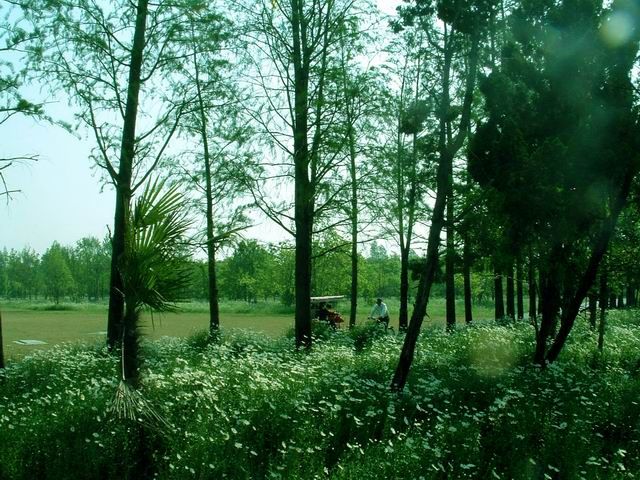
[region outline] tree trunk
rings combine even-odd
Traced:
[[[220,321],[219,308],[219,302],[217,280],[215,250],[215,246],[208,246],[207,250],[208,256],[207,263],[208,277],[209,311],[209,332],[210,336],[214,336],[218,334]],[[209,243],[213,243],[212,240],[208,240]]]
[[[531,254],[529,258],[528,274],[528,278],[529,286],[528,290],[529,296],[529,317],[531,321],[535,322],[537,318],[536,297],[536,290],[537,288],[536,283],[535,268],[533,262],[533,258]]]
[[[516,269],[516,281],[517,289],[516,287],[517,299],[517,319],[521,321],[524,317],[523,289],[523,276],[522,263],[518,259]]]
[[[193,59],[198,105],[198,111],[200,118],[200,131],[203,144],[203,150],[205,173],[206,228],[207,254],[208,290],[209,304],[209,335],[212,337],[216,336],[219,330],[220,319],[219,316],[219,305],[217,281],[214,236],[213,199],[211,161],[208,138],[206,110],[203,99],[199,71],[199,67],[196,49],[193,50]],[[196,42],[192,29],[192,41]]]
[[[358,292],[358,198],[356,160],[355,138],[352,119],[349,119],[349,140],[350,162],[351,188],[351,290],[350,309],[349,328],[354,327],[356,323]]]
[[[632,308],[636,306],[635,297],[636,293],[634,287],[627,285],[626,290],[626,305],[628,308]]]
[[[401,256],[400,299],[399,331],[406,331],[408,322],[409,281],[408,272],[409,255],[413,232],[415,217],[417,177],[418,147],[417,143],[418,137],[414,131],[412,141],[412,156],[409,193],[406,205],[407,213],[406,236],[404,223],[405,211],[404,193],[405,187],[405,182],[401,142],[401,120],[403,112],[401,110],[398,121],[398,176],[397,183],[399,199],[398,205],[399,209],[400,248]],[[414,101],[417,106],[419,100],[421,64],[419,56],[418,60]],[[403,83],[401,97],[404,91],[404,78]]]
[[[622,309],[625,307],[624,302],[624,297],[622,293],[619,293],[617,297],[617,307],[618,309]]]
[[[617,297],[615,293],[610,293],[609,296],[609,308],[612,309],[616,309],[617,307]]]
[[[566,341],[578,314],[581,304],[594,282],[600,264],[606,252],[620,213],[626,204],[632,182],[637,173],[638,169],[634,161],[625,174],[620,189],[612,200],[609,217],[604,220],[598,236],[592,249],[588,265],[580,280],[578,287],[563,313],[560,330],[547,354],[546,358],[549,363],[555,361]]]
[[[588,295],[588,301],[589,321],[590,327],[592,331],[595,331],[597,322],[597,301],[598,297],[596,293],[592,293]]]
[[[447,227],[445,271],[446,282],[446,325],[447,331],[451,331],[455,329],[456,317],[455,292],[455,276],[454,272],[455,264],[454,224],[453,183],[453,162],[450,163],[448,172],[447,199],[446,212],[447,216],[446,223]]]
[[[409,271],[408,267],[409,251],[406,247],[402,246],[400,252],[400,260],[401,264],[400,279],[400,298],[399,321],[399,331],[405,331],[408,324],[408,304],[409,282]]]
[[[600,313],[598,333],[598,349],[601,353],[603,351],[605,327],[606,327],[606,313],[608,289],[608,268],[605,261],[600,275],[599,295],[600,303]]]
[[[507,316],[512,319],[515,319],[515,302],[514,304],[515,296],[515,285],[513,271],[513,265],[510,265],[508,272],[507,281]]]
[[[294,219],[296,228],[295,243],[295,295],[296,299],[295,314],[295,330],[296,346],[311,347],[311,321],[310,300],[311,294],[313,207],[313,187],[309,177],[310,155],[308,140],[309,108],[308,102],[309,86],[309,60],[307,56],[308,45],[300,45],[307,35],[300,31],[306,27],[303,17],[301,0],[292,0],[292,10],[291,21],[293,37],[292,61],[294,68],[294,116],[293,129],[295,196]]]
[[[107,327],[107,344],[110,349],[114,348],[121,338],[124,310],[123,285],[119,270],[120,260],[125,250],[125,233],[127,226],[127,217],[132,194],[131,187],[133,160],[135,153],[137,115],[141,82],[141,73],[145,43],[146,24],[148,8],[148,0],[138,0],[136,12],[135,30],[131,52],[126,104],[123,125],[118,176],[116,180],[116,200],[112,246],[108,320]]]
[[[552,333],[557,320],[557,316],[560,306],[560,298],[559,287],[557,283],[559,278],[558,265],[558,260],[561,256],[560,252],[560,248],[554,247],[550,253],[548,263],[540,272],[540,304],[541,318],[540,327],[537,333],[536,342],[536,349],[534,355],[534,362],[539,365],[545,366],[545,355],[547,348],[547,342]]]
[[[438,250],[440,242],[440,234],[444,224],[444,215],[446,196],[442,190],[446,187],[446,176],[447,167],[446,162],[451,162],[453,158],[440,158],[438,192],[436,197],[428,240],[426,266],[420,278],[414,309],[406,334],[398,365],[394,374],[391,387],[396,391],[401,391],[404,387],[414,355],[415,347],[426,311],[438,261]]]
[[[135,309],[135,299],[128,299],[127,302],[122,331],[122,341],[121,364],[123,380],[136,389],[139,383],[139,366],[140,362],[139,347],[139,331],[138,326],[139,312]]]
[[[495,320],[501,320],[505,315],[504,305],[503,290],[502,277],[501,273],[498,269],[494,269],[494,298],[495,296],[494,314]]]
[[[468,132],[478,60],[479,37],[475,36],[472,40],[465,89],[465,95],[458,134],[453,144],[446,145],[446,120],[441,114],[439,133],[439,151],[440,155],[436,185],[436,196],[428,238],[425,268],[421,274],[417,292],[415,305],[407,331],[397,367],[392,380],[391,389],[395,391],[401,391],[405,386],[414,356],[415,348],[426,311],[439,257],[440,234],[444,225],[444,218],[448,187],[448,176],[454,156],[461,147]],[[449,96],[451,63],[453,52],[447,40],[447,28],[445,24],[444,34],[445,40],[441,111],[446,113],[451,105]]]
[[[351,194],[351,208],[350,212],[351,228],[351,275],[349,328],[353,328],[356,323],[358,296],[358,210],[359,206],[358,201],[358,186],[356,142],[354,125],[355,121],[353,106],[353,98],[349,92],[347,68],[344,55],[346,47],[343,41],[341,43],[341,65],[343,80],[343,92],[345,105],[347,132],[347,137],[349,149],[349,167]]]
[[[2,315],[0,311],[0,368],[5,368],[3,343],[2,320]]]
[[[464,241],[463,258],[463,266],[464,288],[464,299],[465,321],[466,324],[470,324],[473,320],[472,309],[472,296],[471,273],[471,256],[467,237]]]

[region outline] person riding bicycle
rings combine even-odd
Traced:
[[[377,298],[376,303],[373,307],[371,312],[370,317],[380,324],[384,324],[386,330],[388,327],[390,318],[389,317],[388,309],[386,305],[382,300],[382,298]]]

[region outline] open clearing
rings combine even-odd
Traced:
[[[46,311],[24,310],[7,310],[2,313],[3,327],[3,339],[5,354],[8,359],[17,359],[32,352],[36,349],[49,348],[53,345],[65,342],[75,342],[94,343],[105,339],[106,321],[106,311]],[[152,338],[167,336],[186,336],[208,327],[208,313],[179,312],[161,314],[145,315],[143,325],[143,334]],[[223,328],[251,329],[275,336],[283,334],[293,323],[293,318],[289,315],[265,315],[226,313],[220,315]],[[20,340],[39,340],[47,343],[43,345],[20,345],[13,342]]]
[[[105,304],[80,304],[69,310],[45,310],[41,304],[34,308],[33,304],[8,303],[2,307],[3,341],[6,358],[16,360],[38,349],[45,349],[57,344],[68,342],[93,344],[104,341],[106,328],[107,309]],[[184,337],[208,328],[209,317],[204,304],[187,304],[185,311],[150,315],[146,314],[143,318],[143,334],[149,338],[172,337]],[[295,324],[293,314],[252,311],[248,312],[226,312],[222,308],[221,315],[221,329],[246,329],[262,332],[271,336],[278,336],[283,334]],[[444,324],[445,312],[443,299],[437,298],[430,305],[430,316],[425,319],[425,324]],[[474,318],[491,318],[493,312],[488,308],[479,306],[474,309]],[[369,311],[369,306],[363,302],[358,309],[358,322],[365,321]],[[392,299],[389,304],[392,315],[391,325],[397,330],[397,307]],[[457,322],[464,322],[464,311],[461,302],[457,305]],[[14,342],[22,340],[37,340],[47,343],[34,345],[18,344]],[[343,304],[341,310],[346,321],[348,321],[348,306]],[[224,304],[229,309],[238,308],[237,304]]]

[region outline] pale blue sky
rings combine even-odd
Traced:
[[[77,138],[60,128],[25,118],[14,117],[0,127],[0,156],[5,157],[16,155],[36,154],[40,161],[17,164],[4,171],[10,189],[20,189],[7,204],[0,198],[0,248],[19,249],[30,247],[42,254],[55,240],[65,245],[71,245],[84,236],[104,237],[113,222],[115,194],[110,186],[103,187],[100,175],[89,158],[89,153],[93,145],[91,137]],[[286,235],[276,225],[269,225],[266,221],[252,230],[247,234],[268,241],[286,240]],[[48,105],[49,113],[56,118],[71,119],[69,108],[62,101]],[[377,0],[379,8],[386,13],[393,14],[400,0]]]

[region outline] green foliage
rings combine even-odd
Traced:
[[[274,281],[275,258],[273,254],[255,240],[242,240],[238,244],[229,258],[220,263],[220,290],[222,296],[235,300],[244,300],[248,302],[257,302],[259,298],[263,299],[272,296],[278,292],[279,283]]]
[[[183,196],[176,185],[165,190],[164,182],[157,180],[148,184],[140,196],[136,199],[134,207],[129,213],[125,235],[127,241],[124,254],[120,259],[119,268],[123,286],[122,293],[126,307],[124,317],[122,339],[122,379],[137,387],[140,361],[139,350],[139,322],[142,309],[146,308],[161,312],[174,310],[190,279],[189,273],[188,252],[185,248],[184,242],[191,223],[184,211]],[[121,398],[137,400],[137,394],[124,385],[120,386],[122,395],[117,395],[114,406],[121,409],[118,413],[133,420],[144,412],[126,412],[121,408],[127,405],[116,401]]]
[[[164,182],[156,181],[149,184],[137,199],[129,219],[127,237],[129,243],[120,267],[124,288],[125,302],[133,302],[135,309],[146,307],[158,311],[165,311],[175,309],[175,302],[181,300],[184,287],[189,281],[188,263],[189,253],[185,247],[185,239],[190,223],[183,209],[182,195],[177,186],[164,189]]]
[[[68,265],[67,259],[65,253],[59,243],[54,242],[52,246],[46,251],[42,258],[42,262],[41,271],[43,275],[48,296],[57,304],[59,303],[61,298],[65,296],[74,289],[74,280]]]
[[[528,8],[526,2],[511,16],[513,41],[503,48],[501,64],[479,86],[484,95],[487,117],[478,128],[470,145],[469,170],[480,186],[498,193],[493,208],[506,216],[505,231],[508,241],[520,246],[536,238],[544,244],[574,244],[590,235],[606,215],[627,170],[636,160],[633,151],[637,150],[637,121],[633,108],[632,87],[628,77],[637,47],[635,40],[624,46],[612,46],[605,41],[598,25],[608,17],[595,2],[564,1],[542,10]]]
[[[581,324],[560,361],[544,371],[529,366],[532,328],[524,323],[502,327],[490,324],[458,329],[453,335],[426,329],[418,346],[420,353],[404,395],[389,394],[388,383],[401,345],[393,334],[372,340],[367,349],[356,354],[350,333],[338,332],[309,352],[294,352],[292,339],[271,340],[246,332],[222,335],[218,343],[203,342],[205,335],[188,340],[168,339],[144,345],[149,372],[141,388],[155,410],[173,425],[170,433],[149,432],[146,443],[153,453],[153,474],[162,479],[213,478],[368,479],[383,478],[481,478],[528,479],[533,477],[623,479],[640,474],[640,460],[636,453],[640,442],[639,406],[640,378],[636,360],[640,357],[640,322],[636,311],[610,316],[605,353],[594,362],[596,338]],[[104,414],[116,387],[117,360],[102,349],[73,348],[67,346],[34,355],[0,373],[0,478],[117,478],[125,477],[139,440],[132,431]]]
[[[384,325],[371,321],[367,321],[367,322],[359,324],[349,329],[348,334],[353,341],[354,348],[356,352],[361,352],[372,345],[374,341],[385,335],[387,333],[385,329]]]

